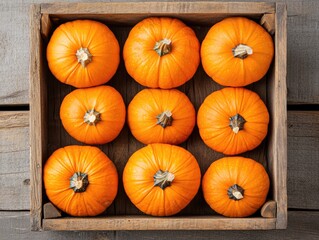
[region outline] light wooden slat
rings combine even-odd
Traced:
[[[319,209],[319,165],[319,111],[289,111],[288,114],[288,184],[287,182],[288,190],[288,206],[291,208],[314,209]]]
[[[30,208],[30,183],[29,160],[29,112],[15,112],[0,112],[0,191],[0,210],[26,210]]]
[[[95,232],[91,231],[87,232],[74,232],[70,231],[66,232],[34,232],[30,231],[29,217],[29,212],[0,212],[0,239],[8,239],[9,235],[11,239],[38,240],[45,240],[49,239],[60,240],[66,240],[75,239],[79,240],[94,239],[106,239],[110,240],[123,239],[138,240],[155,239],[174,239],[179,240],[183,239],[202,240],[208,239],[237,240],[267,240],[272,239],[289,240],[294,239],[313,240],[319,238],[319,212],[293,211],[288,211],[288,226],[287,230],[251,231],[116,231],[99,231]]]
[[[50,14],[51,19],[54,21],[60,20],[65,21],[69,21],[81,18],[93,19],[95,20],[104,22],[109,25],[121,25],[130,26],[134,25],[143,19],[148,16],[167,16],[179,18],[188,24],[205,25],[211,26],[225,17],[242,15],[240,16],[248,16],[252,18],[260,18],[265,13],[274,13],[276,4],[272,3],[256,2],[248,4],[243,3],[231,2],[227,3],[223,2],[193,2],[189,1],[187,2],[124,2],[102,3],[69,3],[41,4],[41,12],[46,15]]]
[[[276,220],[275,218],[242,218],[232,219],[220,216],[204,216],[196,217],[198,216],[184,217],[151,217],[143,215],[145,216],[121,216],[97,218],[72,218],[50,219],[43,219],[43,230],[70,231],[77,231],[82,229],[98,231],[101,230],[177,230],[181,229],[186,230],[243,230],[254,230],[259,229],[263,230],[275,228]]]
[[[172,13],[186,13],[197,14],[214,13],[225,14],[229,13],[244,14],[253,14],[271,13],[275,12],[275,3],[257,2],[248,4],[244,4],[236,2],[210,2],[206,1],[188,2],[180,1],[182,2],[149,2],[146,3],[142,1],[140,2],[123,2],[119,3],[115,2],[111,3],[67,3],[41,4],[41,12],[49,14],[85,14],[89,13],[100,14],[110,13],[117,14],[142,14],[144,15],[148,13],[152,14],[161,13],[167,14]]]
[[[286,228],[287,222],[287,141],[287,109],[286,105],[287,97],[286,99],[287,91],[286,85],[287,47],[287,41],[286,22],[287,18],[286,5],[279,2],[276,7],[276,30],[275,39],[276,45],[274,62],[275,66],[270,75],[267,94],[268,94],[268,108],[270,112],[271,118],[268,137],[268,145],[269,145],[267,153],[270,172],[270,176],[273,188],[272,189],[273,198],[277,203],[277,218],[276,229],[282,229]]]
[[[33,50],[30,55],[30,99],[31,103],[30,108],[30,140],[31,150],[30,154],[31,184],[31,225],[32,230],[39,230],[41,226],[42,212],[42,164],[47,145],[46,142],[46,131],[44,131],[46,124],[45,118],[46,114],[46,96],[41,95],[40,92],[46,91],[46,86],[44,81],[41,81],[43,78],[41,69],[45,70],[42,52],[42,45],[40,29],[41,14],[40,13],[40,5],[31,5],[30,12],[30,32],[31,30],[30,46]]]

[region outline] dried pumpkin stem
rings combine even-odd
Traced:
[[[237,201],[243,199],[244,197],[244,189],[238,185],[236,184],[232,185],[227,191],[227,195],[228,193],[229,198]]]
[[[86,189],[89,184],[88,177],[89,176],[85,173],[77,172],[70,178],[70,188],[74,190],[74,192],[78,193],[81,192],[85,192]]]
[[[232,129],[235,134],[236,134],[245,127],[244,126],[244,125],[246,121],[240,114],[236,114],[236,115],[229,118],[230,122],[229,125]]]
[[[164,128],[168,126],[171,126],[173,120],[171,111],[167,110],[157,116],[156,119],[157,117],[157,124],[163,127]]]
[[[76,55],[78,62],[80,62],[83,67],[86,67],[92,60],[92,56],[88,49],[89,48],[82,48],[81,46],[81,48],[77,50]]]
[[[175,177],[174,174],[167,171],[158,170],[155,174],[154,177],[154,186],[159,186],[160,188],[164,190],[166,187],[170,186]]]
[[[163,56],[171,52],[172,44],[171,40],[166,38],[161,40],[157,42],[156,42],[154,47],[153,50],[155,50],[159,56]]]
[[[100,116],[101,114],[93,109],[92,109],[90,110],[89,110],[85,113],[84,118],[84,122],[90,125],[96,125],[100,120],[101,122],[101,116]]]
[[[241,59],[244,59],[250,55],[254,54],[253,53],[253,49],[250,47],[244,44],[240,44],[238,45],[234,48],[232,50],[234,57],[237,57]]]

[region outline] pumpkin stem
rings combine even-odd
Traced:
[[[92,56],[89,51],[88,48],[82,48],[81,46],[81,48],[77,50],[76,55],[76,56],[78,60],[78,62],[80,62],[83,67],[86,67],[92,60]]]
[[[158,170],[155,174],[154,177],[154,186],[158,186],[162,189],[164,190],[167,186],[170,186],[172,181],[173,181],[175,177],[174,174],[167,171]]]
[[[248,46],[243,44],[240,44],[238,45],[234,48],[232,50],[234,58],[235,57],[237,57],[241,59],[244,59],[249,56],[247,55],[251,55],[253,54],[253,50],[252,48]]]
[[[238,132],[244,128],[244,125],[246,121],[240,114],[236,114],[236,115],[229,118],[230,122],[229,126],[230,126],[235,134],[239,133]]]
[[[244,189],[238,185],[236,184],[232,185],[227,191],[227,195],[228,193],[229,198],[237,201],[243,199],[244,197]]]
[[[171,52],[171,50],[172,44],[170,39],[165,38],[161,40],[157,42],[156,42],[154,47],[153,50],[155,50],[159,56],[163,56]]]
[[[101,114],[93,109],[92,109],[90,110],[89,110],[85,113],[84,118],[84,122],[90,125],[96,125],[100,120],[101,122],[101,118],[100,116]]]
[[[88,185],[89,185],[88,176],[86,173],[76,172],[70,179],[70,188],[74,190],[74,192],[78,193],[79,192],[85,192]]]
[[[158,119],[156,123],[164,128],[168,126],[171,126],[173,120],[171,111],[167,110],[157,116],[156,118]]]

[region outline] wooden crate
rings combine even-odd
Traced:
[[[127,3],[65,3],[39,4],[31,6],[31,18],[30,95],[31,177],[31,220],[32,230],[57,230],[61,231],[78,230],[243,230],[268,229],[285,229],[287,224],[287,201],[286,182],[287,166],[286,89],[286,5],[279,3],[231,3],[209,2],[139,2]],[[64,96],[74,89],[57,81],[49,71],[45,56],[46,46],[52,32],[58,25],[66,21],[77,19],[93,19],[105,23],[115,34],[122,48],[132,26],[144,18],[151,16],[167,16],[179,18],[194,29],[201,42],[208,30],[213,24],[226,17],[233,16],[245,16],[259,22],[272,33],[275,44],[275,56],[269,72],[262,80],[247,87],[259,94],[266,103],[270,113],[271,119],[268,136],[258,148],[241,155],[251,157],[263,164],[269,173],[271,180],[271,187],[267,201],[262,211],[248,218],[226,218],[215,213],[205,202],[200,190],[191,203],[176,216],[168,217],[155,217],[144,215],[133,205],[125,194],[121,180],[123,168],[129,156],[143,145],[133,138],[126,124],[116,140],[111,143],[99,146],[114,162],[119,172],[119,192],[114,202],[105,213],[97,217],[78,218],[67,216],[63,213],[61,218],[48,218],[48,213],[44,214],[44,209],[48,200],[43,189],[42,169],[46,160],[55,149],[68,145],[80,143],[70,137],[63,128],[59,119],[59,107]],[[197,110],[206,96],[222,87],[209,79],[200,66],[193,78],[179,89],[187,94]],[[193,153],[199,163],[203,175],[210,164],[223,155],[210,149],[201,141],[196,126],[191,137],[181,145]],[[122,59],[119,68],[112,80],[108,84],[114,86],[122,95],[127,105],[136,93],[143,88],[127,74]]]

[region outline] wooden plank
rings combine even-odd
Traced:
[[[275,228],[276,220],[275,218],[228,218],[220,216],[172,217],[149,217],[144,215],[142,216],[125,216],[90,218],[72,218],[50,219],[43,219],[43,230],[66,231],[77,231],[83,229],[90,231],[113,230],[192,230],[254,230],[258,229],[263,230]]]
[[[43,78],[43,71],[46,69],[44,65],[40,27],[41,16],[40,11],[40,5],[31,5],[30,12],[30,32],[31,30],[30,47],[33,50],[30,55],[30,91],[31,89],[30,99],[31,103],[30,108],[30,136],[31,152],[30,156],[31,182],[31,225],[32,230],[38,230],[41,228],[42,210],[42,163],[44,160],[44,154],[46,151],[46,131],[44,131],[46,124],[45,117],[46,119],[46,96],[41,95],[40,93],[46,91],[46,85],[45,81],[41,81]]]
[[[30,201],[30,183],[29,160],[29,112],[13,112],[0,112],[0,191],[0,210],[25,210],[29,209]]]
[[[147,4],[144,2],[123,2],[119,3],[115,2],[107,3],[52,3],[54,4],[47,3],[41,4],[41,12],[54,15],[59,14],[86,14],[90,13],[99,14],[111,13],[118,14],[155,14],[186,13],[197,14],[214,13],[225,14],[229,13],[242,14],[256,14],[271,13],[275,12],[275,3],[255,2],[248,4],[244,4],[236,2],[200,2],[202,1],[194,2],[184,2],[147,2]]]
[[[319,6],[319,1],[315,0],[305,0],[301,1],[287,1],[288,7],[288,56],[288,70],[287,74],[288,84],[288,104],[319,104],[319,67],[318,69],[319,62],[318,58],[319,52],[319,27],[318,29],[319,21],[319,16],[318,12]]]
[[[287,116],[286,97],[287,93],[286,84],[286,72],[287,62],[286,58],[287,54],[287,43],[286,20],[287,18],[286,5],[281,3],[277,3],[276,10],[276,27],[275,42],[276,46],[275,51],[274,67],[270,75],[267,87],[268,87],[268,108],[270,112],[271,118],[268,137],[268,164],[270,171],[269,172],[273,188],[272,189],[273,198],[277,203],[277,218],[276,229],[282,229],[286,228],[287,222],[287,161]]]
[[[289,111],[288,114],[288,205],[290,208],[315,209],[319,209],[319,184],[318,186],[319,178],[319,163],[318,165],[319,157],[319,111]]]
[[[61,3],[51,4],[49,3],[41,5],[41,12],[46,15],[50,14],[51,20],[56,21],[60,20],[65,21],[74,20],[80,18],[85,18],[92,19],[104,22],[109,25],[110,24],[133,25],[150,15],[157,16],[167,16],[179,18],[189,24],[212,25],[224,18],[228,16],[248,16],[251,18],[259,18],[265,13],[274,13],[275,9],[275,4],[273,3],[256,2],[249,4],[245,4],[233,2],[228,3],[222,2],[146,2],[120,2],[122,3],[114,2],[112,3]]]
[[[58,240],[63,240],[76,239],[80,240],[89,239],[107,239],[111,240],[122,239],[138,240],[155,239],[192,239],[196,240],[221,239],[226,240],[230,239],[243,240],[252,240],[256,239],[263,240],[275,239],[288,240],[294,239],[313,240],[319,238],[319,212],[295,211],[289,211],[288,216],[288,226],[287,230],[281,231],[276,230],[262,231],[177,231],[99,231],[95,232],[91,231],[84,232],[80,231],[75,232],[71,231],[63,232],[53,232],[49,231],[45,232],[34,232],[30,231],[29,217],[29,212],[0,212],[0,239],[8,239],[8,235],[12,239],[39,240],[53,239]]]
[[[1,78],[0,85],[0,105],[22,104],[26,104],[29,102],[28,97],[28,56],[29,52],[28,41],[29,26],[28,17],[27,4],[22,0],[15,1],[0,1],[0,57],[1,55],[0,74]]]

